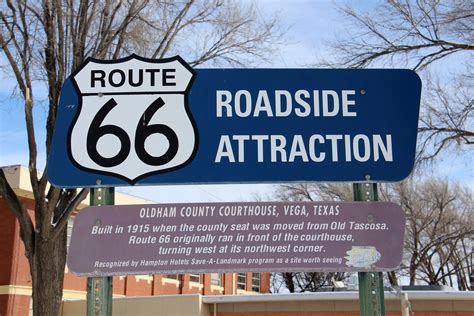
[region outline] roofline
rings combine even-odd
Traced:
[[[34,199],[34,197],[29,176],[29,171],[28,167],[20,164],[15,164],[17,165],[0,166],[0,168],[6,171],[5,174],[9,183],[16,194],[20,197],[30,199]],[[120,192],[116,190],[115,195],[116,205],[127,204],[153,204],[158,203],[143,198]],[[78,209],[81,209],[85,207],[89,206],[89,200],[90,199],[86,198],[78,205]],[[41,177],[44,171],[38,170],[38,176]]]
[[[294,301],[292,302],[309,301],[338,300],[359,300],[359,295],[357,291],[342,291],[340,292],[324,292],[302,293],[278,294],[239,295],[231,296],[227,295],[211,296],[203,296],[203,303],[213,304],[222,303],[264,302],[271,302]],[[442,299],[459,300],[474,300],[474,292],[440,291],[402,291],[397,293],[385,291],[385,299],[392,300],[396,300],[400,299],[400,294],[407,293],[408,299],[415,300],[438,300]]]

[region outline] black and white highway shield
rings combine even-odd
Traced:
[[[77,93],[81,99],[80,106],[69,133],[69,154],[75,164],[82,169],[121,177],[132,184],[149,175],[177,169],[188,163],[193,157],[197,148],[197,134],[194,122],[187,104],[188,94],[195,74],[191,67],[178,57],[162,60],[152,60],[133,55],[124,59],[112,61],[105,61],[90,59],[72,77]]]

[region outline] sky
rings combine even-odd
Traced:
[[[346,34],[347,21],[339,14],[333,1],[321,0],[261,0],[257,2],[259,13],[262,17],[278,14],[280,18],[280,25],[282,30],[286,30],[285,40],[286,44],[278,50],[271,61],[263,62],[259,67],[294,68],[306,67],[314,63],[317,57],[325,57],[329,53],[323,43]],[[119,191],[144,198],[151,201],[168,203],[185,202],[214,202],[247,201],[256,199],[269,200],[274,186],[269,184],[261,185],[227,185],[195,185],[135,187],[120,187]],[[27,165],[28,159],[24,116],[17,98],[11,96],[15,86],[8,73],[1,68],[1,83],[0,88],[0,166],[5,166],[18,164]],[[433,173],[439,176],[460,181],[474,190],[474,173],[472,159],[467,154],[455,156],[447,154],[440,157],[437,168]],[[35,95],[36,99],[44,102],[38,102],[35,111],[39,149],[38,167],[44,166],[45,162],[44,153],[44,133],[42,129],[46,120],[46,109],[45,102],[47,94]],[[357,8],[369,8],[379,1],[351,1]],[[5,64],[5,58],[0,54],[0,64]]]

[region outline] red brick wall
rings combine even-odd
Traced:
[[[151,281],[144,280],[133,276],[132,277],[128,277],[126,278],[125,287],[125,295],[130,296],[150,296],[152,292],[153,285]]]
[[[6,315],[8,314],[9,300],[10,296],[8,295],[0,295],[0,315]]]
[[[1,217],[0,226],[0,252],[3,256],[0,256],[0,285],[16,284],[17,285],[31,286],[31,280],[29,267],[27,259],[25,256],[25,249],[23,243],[19,237],[19,224],[3,199],[0,199],[0,213]],[[28,207],[28,211],[32,216],[33,212],[31,210],[34,206],[31,200],[22,199],[22,202]]]
[[[246,288],[245,290],[247,291],[251,291],[252,287],[252,273],[246,273]]]
[[[202,274],[201,277],[201,283],[203,283],[203,294],[205,295],[209,295],[212,293],[211,290],[211,275],[209,274]]]
[[[121,295],[125,295],[126,280],[125,277],[121,277],[115,276],[113,278],[113,294]],[[81,278],[85,280],[87,279],[85,278]]]
[[[18,295],[0,295],[0,316],[25,316],[29,315],[30,300],[30,296]]]
[[[231,273],[224,273],[224,294],[229,295],[230,295],[236,292],[234,291],[233,290],[233,286],[236,287],[236,284],[234,284],[233,279],[233,274]],[[236,283],[236,281],[234,282]]]
[[[15,218],[8,208],[4,200],[0,198],[0,255],[0,285],[6,285],[10,284],[10,280],[12,271],[12,264],[14,252],[14,241],[18,233],[15,229]],[[2,302],[0,301],[0,307]]]
[[[166,295],[179,294],[180,292],[179,284],[162,282],[162,276],[160,275],[155,275],[154,278],[154,282],[153,295]]]
[[[72,290],[77,291],[83,291],[86,289],[87,285],[87,279],[82,277],[77,277],[70,273],[65,273],[64,280],[64,289]]]
[[[261,273],[260,275],[261,279],[260,286],[260,292],[263,293],[270,293],[270,273]]]
[[[11,274],[10,284],[16,285],[27,286],[31,287],[32,282],[31,279],[29,265],[28,261],[25,255],[25,249],[24,245],[19,236],[19,224],[17,220],[13,216],[15,229],[17,233],[13,235],[14,249],[12,263],[13,268]],[[30,199],[26,199],[22,198],[21,201],[26,207],[31,218],[33,218],[34,212],[34,202]],[[12,214],[11,212],[8,213]]]
[[[183,275],[182,281],[183,280],[182,290],[182,294],[202,294],[202,290],[200,287],[194,286],[194,285],[198,285],[193,282],[193,287],[191,284],[190,281],[190,276],[188,275]],[[202,274],[201,276],[201,284],[202,282]]]
[[[23,244],[19,237],[19,225],[15,217],[8,207],[4,199],[0,199],[0,277],[0,285],[6,286],[11,285],[31,286],[31,281],[28,262],[24,254],[25,252]],[[30,297],[19,295],[0,295],[0,315],[28,315],[30,303]],[[31,201],[22,201],[26,202],[28,207],[31,207]]]

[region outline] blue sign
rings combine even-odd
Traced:
[[[414,163],[421,88],[421,81],[414,71],[401,69],[192,69],[180,57],[158,60],[152,60],[133,55],[120,60],[108,61],[89,59],[63,84],[48,168],[48,180],[58,187],[80,187],[202,183],[257,183],[311,181],[400,181],[410,174]]]

